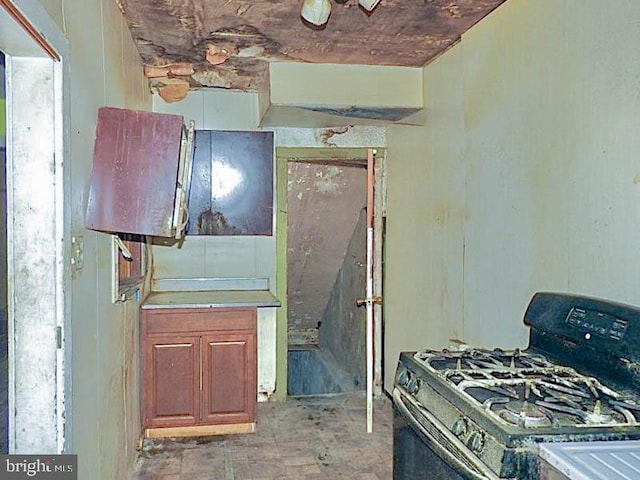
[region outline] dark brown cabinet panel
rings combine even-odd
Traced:
[[[240,131],[194,130],[194,121],[185,129],[183,116],[108,107],[101,107],[98,112],[92,173],[85,219],[86,228],[103,232],[180,238],[184,235],[273,235],[273,172],[274,142],[273,131]]]
[[[248,333],[235,332],[236,333],[208,335],[203,338],[204,354],[202,410],[202,417],[206,422],[219,423],[249,423],[255,421],[255,412],[257,393],[255,386],[257,384],[255,362],[249,361],[255,348],[255,336]]]
[[[88,197],[85,224],[88,229],[109,232],[172,237],[179,233],[180,226],[186,215],[186,201],[190,171],[192,130],[185,129],[182,116],[107,107],[101,107],[98,112],[91,183]]]
[[[176,434],[176,427],[185,427],[185,434],[199,434],[187,429],[191,427],[199,428],[209,425],[246,425],[255,423],[257,402],[257,347],[256,330],[257,310],[253,308],[178,308],[174,309],[143,309],[142,319],[143,351],[143,416],[145,429],[155,429],[154,436],[161,436],[162,428],[172,428],[171,435]]]
[[[145,350],[145,364],[147,368],[145,379],[148,383],[145,389],[145,418],[147,425],[156,427],[186,425],[194,425],[199,421],[200,399],[199,371],[200,367],[200,337],[167,336],[150,338],[147,343]]]
[[[273,216],[273,169],[274,147],[273,132],[261,131],[236,131],[196,130],[195,135],[191,185],[189,199],[189,224],[186,231],[187,235],[271,235]]]

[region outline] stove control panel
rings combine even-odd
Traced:
[[[478,454],[482,452],[485,444],[485,440],[484,433],[477,430],[473,430],[467,437],[466,444],[473,452]]]
[[[460,438],[465,438],[469,430],[469,426],[468,421],[465,417],[461,417],[456,420],[451,429],[453,434]]]
[[[477,428],[464,416],[460,416],[454,423],[451,428],[452,433],[462,441],[472,451],[477,454],[480,454],[484,448],[485,444],[485,433]]]
[[[576,307],[572,307],[567,315],[566,322],[569,326],[580,330],[583,334],[585,340],[589,340],[595,336],[612,340],[619,341],[624,337],[628,327],[627,321],[614,316],[599,311]]]
[[[404,366],[400,365],[397,372],[396,379],[396,384],[401,387],[405,389],[409,394],[414,395],[420,390],[421,382],[417,375],[412,372],[406,368]]]

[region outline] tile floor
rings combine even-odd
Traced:
[[[366,402],[363,393],[291,398],[285,402],[259,403],[256,434],[219,436],[196,438],[146,440],[137,462],[136,471],[131,480],[332,480],[340,479],[361,480],[388,480],[392,478],[392,402],[385,396],[374,401],[374,433],[366,433]]]

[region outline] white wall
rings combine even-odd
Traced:
[[[537,290],[570,291],[639,304],[640,256],[639,202],[640,100],[638,84],[640,61],[635,47],[640,41],[640,3],[633,0],[510,0],[464,35],[461,42],[425,68],[424,97],[428,113],[426,127],[393,127],[389,129],[388,234],[386,256],[386,372],[394,371],[399,351],[425,347],[446,348],[449,338],[459,338],[477,346],[524,347],[529,337],[521,318],[530,296]]]
[[[0,163],[2,166],[0,173],[0,193],[3,197],[2,204],[0,211],[0,225],[6,225],[6,179],[5,175],[6,155],[5,149],[6,145],[6,125],[5,121],[6,117],[5,90],[5,68],[3,63],[0,67]],[[0,322],[3,322],[1,329],[5,332],[6,326],[7,290],[6,245],[6,234],[0,235],[0,297]]]
[[[463,336],[462,310],[463,284],[462,256],[463,252],[464,196],[463,143],[455,141],[455,132],[460,132],[464,126],[461,112],[462,90],[456,79],[459,51],[452,50],[438,60],[438,69],[425,69],[425,94],[428,128],[416,127],[390,127],[388,132],[387,173],[387,231],[385,247],[384,302],[385,320],[385,385],[392,385],[399,349],[408,350],[448,344],[448,339]],[[434,95],[433,87],[451,79],[450,88],[446,95]],[[449,138],[453,141],[443,142],[441,138]]]
[[[138,305],[134,302],[111,304],[111,241],[109,236],[84,229],[84,216],[92,159],[97,110],[102,105],[150,110],[151,102],[146,80],[143,76],[141,62],[116,2],[96,0],[40,0],[42,4],[69,40],[69,73],[65,93],[65,119],[70,140],[64,160],[67,182],[64,187],[65,237],[80,236],[84,239],[84,267],[71,282],[67,294],[72,331],[71,346],[72,395],[68,400],[67,431],[68,451],[78,454],[79,470],[78,477],[109,480],[126,478],[134,460],[136,442],[141,432],[139,412],[139,384]]]

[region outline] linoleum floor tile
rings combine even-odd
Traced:
[[[385,396],[374,401],[374,433],[366,433],[366,403],[363,393],[320,396],[291,398],[284,402],[259,403],[256,434],[192,438],[146,440],[138,460],[136,472],[130,480],[201,480],[342,480],[389,480],[392,476],[392,402]]]

